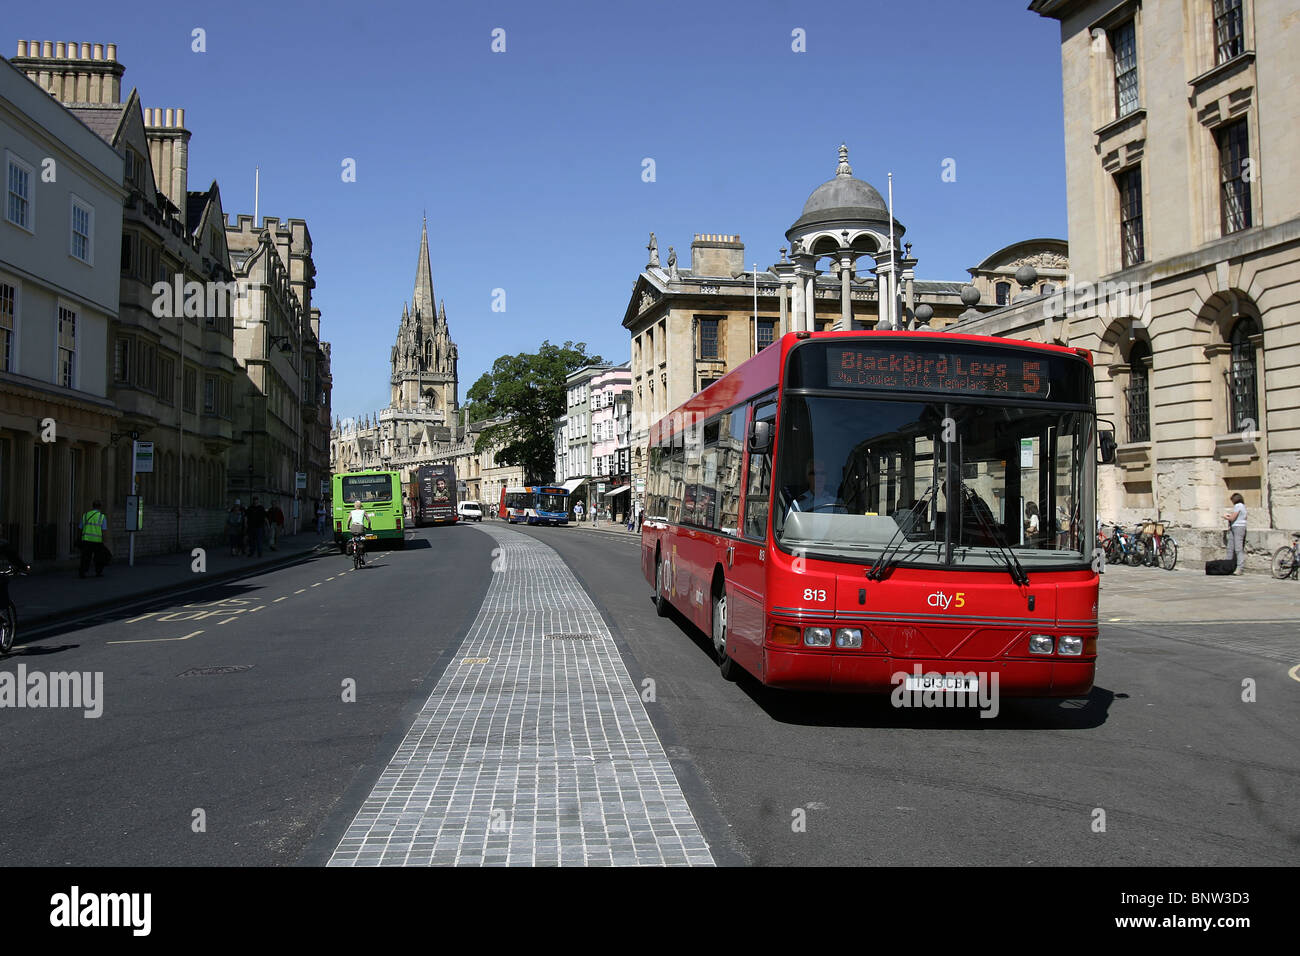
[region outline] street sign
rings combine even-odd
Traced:
[[[133,441],[134,469],[135,473],[153,473],[154,443],[150,441]]]
[[[1034,441],[1032,438],[1022,438],[1020,441],[1020,463],[1021,467],[1032,467],[1034,463],[1034,451],[1033,447]]]
[[[295,482],[296,480],[295,488],[305,490],[307,486],[306,481],[306,472],[295,472]]]

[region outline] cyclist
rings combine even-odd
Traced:
[[[360,500],[355,500],[354,507],[349,516],[349,528],[352,534],[353,549],[359,549],[364,557],[364,534],[366,529],[370,528],[370,523],[367,514],[363,508]]]

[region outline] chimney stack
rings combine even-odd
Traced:
[[[691,270],[694,277],[704,276],[734,278],[745,271],[744,252],[745,248],[738,235],[714,234],[696,234],[691,246]]]
[[[43,89],[49,92],[65,105],[81,105],[108,106],[120,104],[121,77],[125,67],[116,61],[116,44],[61,41],[20,41],[17,45],[17,54],[10,62]]]

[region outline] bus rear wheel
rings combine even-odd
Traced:
[[[734,681],[738,676],[738,666],[727,652],[727,601],[725,591],[725,584],[722,583],[720,592],[715,594],[713,600],[713,614],[712,639],[721,675],[725,680]]]
[[[662,561],[656,556],[655,571],[655,588],[654,601],[658,616],[663,617],[668,617],[670,608],[668,600],[666,598],[663,591],[663,568]]]

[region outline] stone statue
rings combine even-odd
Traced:
[[[678,277],[677,268],[677,258],[674,247],[670,246],[667,259],[667,262],[670,278],[676,279]]]
[[[656,236],[654,232],[651,232],[648,246],[649,254],[649,258],[648,265],[654,267],[660,267],[659,255]]]

